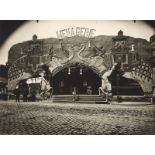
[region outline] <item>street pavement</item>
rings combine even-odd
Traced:
[[[119,104],[115,103],[111,104],[90,104],[68,103],[52,103],[51,101],[33,102],[22,102],[18,103],[14,101],[0,101],[0,134],[3,135],[106,135],[119,135],[117,134],[138,135],[145,134],[150,135],[155,134],[155,105],[140,103],[131,103],[123,102],[126,104]]]

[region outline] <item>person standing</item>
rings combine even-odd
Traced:
[[[18,86],[17,86],[14,91],[14,93],[16,97],[16,102],[20,102],[20,90]]]
[[[23,86],[23,102],[27,102],[28,100],[29,88],[27,83],[24,83]]]
[[[31,93],[32,97],[32,101],[35,102],[36,100],[36,92],[34,88]]]
[[[77,91],[76,87],[74,87],[72,92],[73,98],[73,102],[77,101],[78,100]]]

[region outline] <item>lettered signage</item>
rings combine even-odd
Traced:
[[[71,27],[69,28],[57,31],[56,32],[57,38],[62,39],[66,37],[69,37],[78,36],[91,38],[94,37],[94,34],[96,30],[95,29],[91,29],[83,27]]]

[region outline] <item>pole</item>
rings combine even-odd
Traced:
[[[117,88],[116,92],[117,96],[117,100],[119,103],[119,74],[117,72],[116,77],[116,82]]]

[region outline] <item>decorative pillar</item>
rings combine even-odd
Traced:
[[[152,57],[151,62],[152,60],[151,64],[152,62],[152,95],[151,102],[154,103],[155,103],[155,33],[154,35],[150,37],[150,41],[152,49]]]

